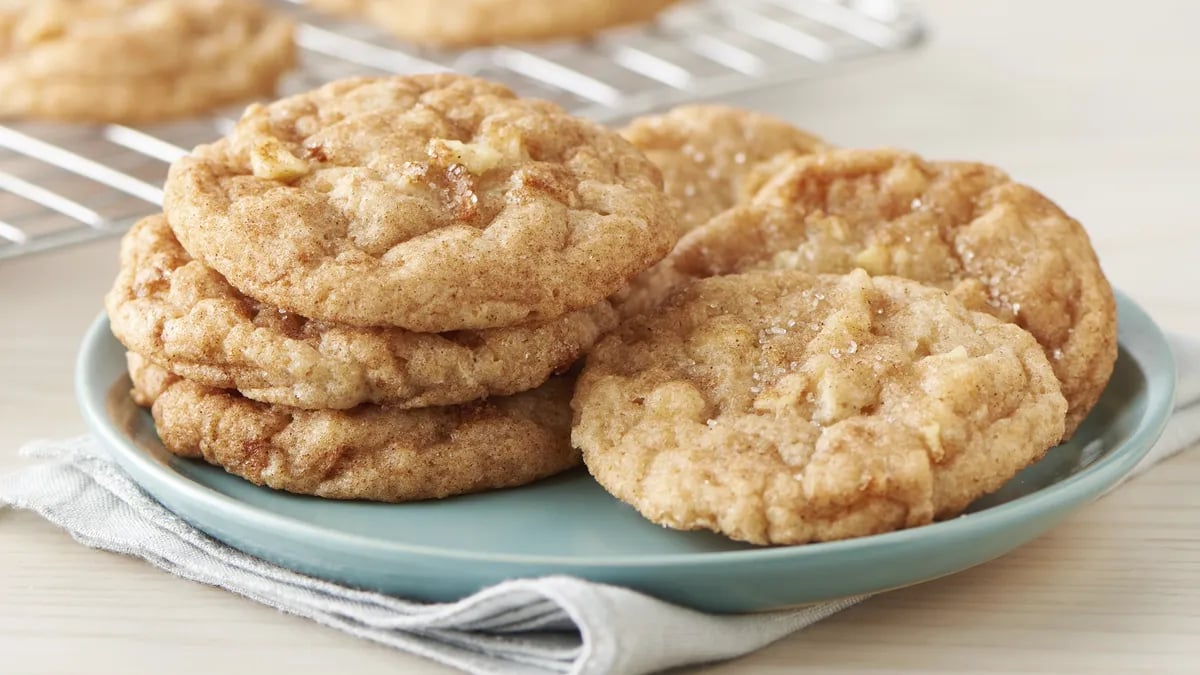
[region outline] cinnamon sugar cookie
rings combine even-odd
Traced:
[[[621,132],[662,170],[665,190],[685,232],[690,231],[738,203],[749,200],[776,167],[791,158],[828,148],[820,139],[777,118],[751,111],[715,104],[682,105],[663,114],[636,118]],[[615,304],[622,317],[646,311],[662,301],[672,285],[674,276],[659,268],[661,264],[635,277],[628,287],[614,296]]]
[[[1029,330],[1045,349],[1070,405],[1066,427],[1069,438],[1096,402],[1110,377],[1117,353],[1116,314],[1114,296],[1083,228],[1047,198],[987,165],[958,162],[928,162],[910,153],[892,150],[834,150],[792,160],[780,169],[750,202],[729,211],[688,234],[645,284],[660,293],[689,279],[760,269],[798,269],[816,273],[848,271],[860,267],[876,275],[896,275],[944,288],[973,309],[984,311]]]
[[[654,522],[678,529],[708,529],[755,544],[793,544],[855,537],[920,525],[958,514],[980,496],[998,488],[1061,439],[1066,403],[1050,365],[1033,337],[1015,325],[966,308],[944,291],[894,277],[871,277],[859,269],[848,275],[814,275],[783,269],[698,280],[680,291],[656,314],[639,317],[602,341],[589,357],[575,390],[573,439],[594,477],[610,492]]]
[[[580,458],[569,442],[571,380],[561,376],[530,392],[463,405],[405,410],[367,405],[346,411],[312,411],[255,402],[230,391],[206,387],[172,375],[135,354],[128,354],[136,401],[150,405],[162,444],[175,455],[203,459],[254,483],[280,490],[335,499],[360,499],[389,502],[413,501],[522,485],[576,466]]]
[[[219,274],[186,254],[160,214],[138,222],[123,239],[121,269],[105,303],[113,332],[128,348],[186,378],[208,386],[235,389],[254,400],[306,408],[349,408],[366,402],[406,408],[461,403],[493,395],[505,395],[534,388],[575,361],[605,331],[615,325],[615,312],[607,302],[538,324],[440,334],[412,332],[396,328],[362,328],[306,319],[248,298],[229,285]]]
[[[295,62],[291,23],[256,2],[244,0],[9,0],[0,6],[0,117],[32,117],[79,121],[146,122],[187,115],[273,92],[278,77]]]
[[[306,317],[356,325],[387,325],[428,332],[489,328],[545,320],[599,303],[625,285],[627,280],[664,256],[679,236],[655,167],[618,134],[569,115],[551,103],[519,99],[505,87],[467,76],[437,75],[345,80],[265,106],[253,106],[227,138],[198,149],[172,166],[165,188],[165,214],[184,247],[247,295]]]
[[[667,113],[636,118],[620,132],[643,152],[663,173],[664,188],[679,216],[681,225],[685,231],[695,228],[735,204],[752,196],[762,176],[756,171],[763,163],[781,156],[803,155],[828,147],[820,139],[780,119],[760,113],[717,104],[699,104],[676,107]]]

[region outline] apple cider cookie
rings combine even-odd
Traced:
[[[663,114],[637,117],[620,132],[662,171],[665,190],[679,216],[680,224],[685,231],[693,229],[753,194],[763,178],[762,164],[778,157],[804,155],[827,147],[823,141],[781,119],[760,113],[717,104],[696,104],[677,107]]]
[[[1033,337],[1015,325],[967,308],[942,290],[894,277],[871,277],[859,269],[847,275],[814,275],[782,269],[694,281],[657,312],[624,324],[589,355],[575,392],[573,440],[593,476],[611,493],[654,522],[677,529],[708,529],[754,544],[791,544],[849,538],[916,526],[955,515],[1039,458],[1062,437],[1066,404],[1050,364]]]
[[[557,376],[533,391],[461,405],[406,410],[368,405],[345,411],[299,409],[251,401],[231,391],[208,387],[174,376],[131,351],[128,356],[135,401],[150,406],[162,444],[177,456],[202,459],[250,482],[279,490],[334,499],[358,499],[387,502],[415,501],[522,485],[577,466],[580,457],[569,443],[571,378]]]
[[[155,215],[138,222],[122,241],[121,268],[105,303],[113,332],[125,346],[180,376],[208,386],[235,389],[253,400],[305,408],[346,409],[366,402],[407,408],[462,403],[487,396],[512,394],[537,387],[555,373],[565,370],[604,332],[616,325],[615,312],[607,301],[542,323],[492,329],[446,333],[416,333],[397,328],[362,328],[306,319],[245,297],[210,268],[191,258],[176,240],[162,215]]]
[[[780,119],[760,113],[717,104],[696,104],[677,107],[663,114],[635,118],[621,133],[662,170],[665,191],[684,231],[690,231],[738,203],[748,200],[771,174],[773,167],[795,156],[808,154],[828,147],[818,138]],[[628,287],[614,296],[614,303],[623,317],[646,311],[662,301],[670,290],[675,277],[660,267],[661,263],[636,276]]]
[[[228,137],[197,149],[172,165],[165,187],[165,215],[185,249],[250,297],[310,318],[362,326],[388,325],[425,332],[491,328],[546,320],[600,303],[668,252],[679,236],[674,217],[662,192],[660,173],[639,151],[613,131],[571,116],[549,102],[521,99],[501,85],[457,74],[348,79],[264,106],[252,106]]]

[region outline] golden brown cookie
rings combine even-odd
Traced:
[[[699,280],[681,290],[659,312],[634,320],[603,340],[589,356],[575,391],[573,439],[593,475],[607,490],[656,523],[679,529],[709,529],[755,544],[790,544],[848,538],[915,526],[958,514],[977,498],[996,489],[1054,445],[1062,435],[1066,404],[1049,363],[1033,337],[1015,325],[967,309],[944,291],[895,277],[871,277],[859,269],[848,275],[816,275],[782,269]]]
[[[1115,300],[1084,229],[1048,199],[992,167],[974,163],[926,161],[910,153],[893,150],[835,150],[790,161],[746,204],[735,208],[690,233],[643,284],[659,293],[688,279],[760,269],[784,268],[819,273],[842,273],[861,266],[872,274],[902,276],[946,289],[970,307],[1013,322],[1031,332],[1044,347],[1070,405],[1066,427],[1069,438],[1099,398],[1111,374],[1117,352]]]
[[[678,107],[664,114],[636,118],[621,132],[662,170],[665,190],[685,232],[690,231],[738,203],[749,200],[776,167],[791,158],[828,148],[822,141],[778,118],[751,111],[715,104],[697,104]],[[637,276],[629,286],[613,298],[622,317],[644,312],[661,302],[670,290],[674,276],[656,266]]]
[[[310,5],[329,11],[363,16],[403,39],[423,44],[454,47],[561,38],[584,37],[613,26],[649,20],[677,0],[331,0],[309,0]]]
[[[754,171],[764,163],[781,156],[805,155],[828,147],[823,141],[781,119],[760,113],[717,104],[698,104],[677,107],[663,114],[636,118],[620,132],[646,155],[662,172],[665,191],[679,214],[680,223],[685,231],[693,229],[741,201],[748,199],[759,185],[760,174]]]
[[[345,80],[265,106],[252,106],[228,137],[173,163],[165,188],[165,214],[184,247],[248,296],[308,317],[356,325],[389,325],[426,332],[490,328],[546,320],[600,303],[667,252],[679,236],[655,167],[616,133],[571,116],[547,102],[520,99],[500,85],[459,75],[439,75]]]
[[[417,333],[396,328],[361,328],[307,319],[258,302],[239,293],[216,272],[187,255],[161,215],[155,215],[138,222],[123,239],[120,272],[105,301],[113,332],[128,348],[186,378],[207,386],[235,389],[253,400],[305,408],[347,409],[363,403],[387,404],[404,408],[463,403],[488,396],[510,394],[534,388],[566,368],[616,322],[615,312],[607,301],[539,324],[441,334]]]
[[[130,351],[128,355],[135,401],[151,404],[159,436],[167,450],[182,457],[201,458],[247,480],[279,490],[336,499],[360,499],[388,502],[414,501],[521,485],[558,473],[579,464],[578,452],[569,444],[571,380],[557,376],[533,391],[464,405],[405,410],[368,405],[345,411],[305,410],[255,402],[230,391],[206,387],[172,375]]]
[[[0,117],[33,117],[65,120],[138,123],[188,115],[249,98],[271,94],[280,75],[294,64],[291,22],[249,0],[9,0],[0,7]]]

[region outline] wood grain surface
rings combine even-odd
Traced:
[[[1169,329],[1200,335],[1200,231],[1196,216],[1200,176],[1199,2],[929,1],[921,3],[932,25],[929,45],[913,55],[849,68],[842,73],[787,89],[761,92],[732,101],[783,115],[841,145],[900,145],[931,157],[989,160],[1048,194],[1089,228],[1108,274]],[[1037,541],[997,561],[953,577],[878,597],[746,658],[701,669],[707,672],[829,672],[1198,673],[1200,664],[1200,450],[1178,457],[1088,508]],[[138,561],[87,549],[29,513],[0,510],[0,672],[15,675],[46,673],[332,673],[440,673],[447,669],[277,612],[221,591],[178,579]],[[115,271],[115,239],[0,264],[0,469],[17,466],[16,448],[29,438],[70,436],[84,430],[71,393],[74,351]]]

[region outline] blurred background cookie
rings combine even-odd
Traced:
[[[309,5],[332,12],[356,16],[372,21],[400,38],[422,44],[455,47],[559,38],[584,37],[613,26],[649,20],[677,0],[308,0]]]
[[[188,115],[230,103],[273,93],[279,76],[294,65],[292,22],[249,0],[16,0],[0,4],[0,117],[24,117],[84,121],[141,123]]]

